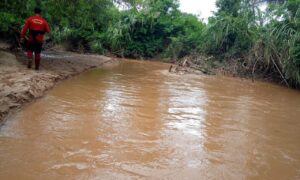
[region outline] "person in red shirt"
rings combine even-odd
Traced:
[[[29,38],[27,42],[27,50],[28,64],[28,68],[31,68],[32,63],[33,53],[34,51],[35,57],[35,69],[38,70],[40,65],[42,45],[44,41],[44,34],[46,33],[50,33],[50,29],[48,24],[46,20],[41,17],[41,12],[42,12],[40,8],[34,8],[35,16],[32,16],[27,19],[24,27],[21,33],[21,42],[23,42],[26,34],[29,29]]]

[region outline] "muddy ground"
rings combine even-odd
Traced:
[[[3,123],[8,115],[13,113],[23,105],[43,95],[48,90],[55,86],[59,81],[93,68],[101,67],[105,65],[117,63],[117,60],[103,56],[95,55],[85,55],[68,52],[45,52],[42,56],[40,71],[34,71],[36,70],[26,68],[27,59],[23,52],[13,53],[6,51],[0,49],[0,125]]]

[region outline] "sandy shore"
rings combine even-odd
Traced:
[[[105,64],[110,64],[118,62],[110,58],[104,56],[92,55],[85,55],[67,52],[45,52],[42,57],[40,71],[34,71],[36,70],[26,68],[26,59],[25,55],[21,53],[15,54],[5,51],[0,50],[0,125],[3,123],[8,115],[13,113],[23,105],[35,99],[44,95],[46,91],[54,87],[57,82],[80,73],[89,69],[101,67]]]

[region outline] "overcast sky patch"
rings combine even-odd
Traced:
[[[215,4],[216,0],[180,0],[180,9],[183,13],[184,12],[190,13],[196,15],[200,15],[200,17],[205,19],[206,21],[207,19],[207,18],[213,15],[212,11],[216,11],[216,7]]]

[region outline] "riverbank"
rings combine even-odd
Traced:
[[[273,83],[279,85],[294,89],[300,89],[297,85],[290,83],[282,76],[281,72],[274,70],[269,70],[262,66],[264,64],[256,63],[253,64],[253,61],[246,59],[228,59],[223,61],[212,56],[208,56],[202,55],[197,54],[197,55],[188,56],[181,59],[177,61],[170,67],[169,71],[173,73],[182,74],[197,74],[218,75],[230,77],[236,77],[240,78],[249,79],[253,81],[260,81],[269,83]]]
[[[93,68],[101,67],[105,64],[110,64],[116,62],[112,58],[96,55],[85,55],[68,52],[45,52],[42,56],[40,71],[34,71],[36,70],[26,68],[26,56],[20,52],[16,53],[0,50],[0,121],[0,125],[4,122],[6,117],[18,109],[25,104],[44,95],[46,91],[52,88],[60,81]]]

